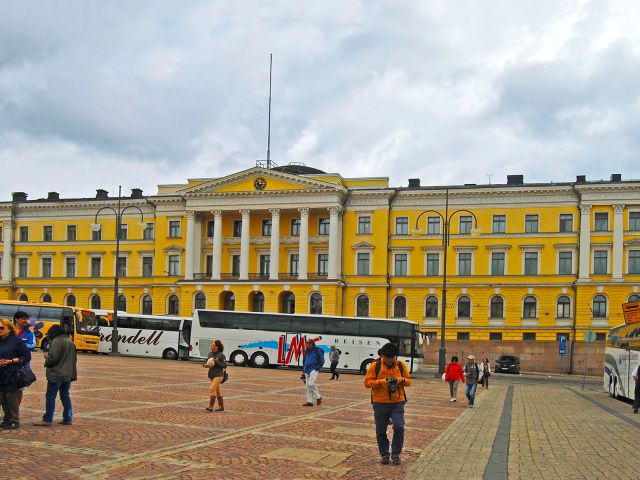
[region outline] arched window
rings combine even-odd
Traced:
[[[223,310],[226,310],[231,311],[235,310],[235,294],[232,292],[226,292],[224,293],[223,302]]]
[[[291,314],[295,313],[295,295],[291,292],[284,292],[282,295],[282,312],[284,313]]]
[[[458,311],[457,318],[471,318],[471,302],[468,296],[465,295],[458,298]]]
[[[369,300],[368,296],[364,295],[358,295],[356,302],[356,316],[361,317],[369,317]]]
[[[500,319],[504,318],[504,299],[500,296],[495,296],[491,298],[490,307],[490,318]]]
[[[52,297],[48,294],[44,294],[41,301],[44,303],[51,303],[52,301]]]
[[[636,294],[632,294],[628,299],[629,304],[630,303],[632,302],[636,302],[640,301],[640,295]]]
[[[438,298],[435,296],[428,296],[426,300],[425,307],[425,318],[438,318]]]
[[[263,293],[258,291],[259,292],[253,292],[251,302],[252,300],[252,311],[257,312],[264,312],[264,304],[265,298]]]
[[[76,306],[76,297],[73,295],[71,294],[66,297],[65,304],[68,306],[72,306],[72,307]]]
[[[560,296],[557,301],[557,318],[565,318],[563,319],[571,318],[571,311],[570,298],[567,296]]]
[[[179,315],[179,298],[176,294],[169,296],[168,301],[168,305],[167,314],[170,315]]]
[[[153,311],[153,304],[152,297],[149,295],[144,295],[142,299],[142,314],[148,315],[152,315]]]
[[[99,295],[92,295],[90,301],[90,305],[91,309],[101,309],[101,299]]]
[[[28,302],[28,296],[26,294],[22,294],[18,296],[18,300],[21,301]]]
[[[607,301],[605,295],[596,295],[593,299],[593,318],[607,318]]]
[[[527,318],[532,319],[537,318],[537,301],[535,297],[531,296],[527,296],[524,300],[523,305],[523,318]]]
[[[199,292],[195,294],[194,303],[194,309],[205,309],[206,307],[206,297],[204,293],[203,292]]]
[[[313,314],[321,315],[322,314],[323,302],[322,296],[320,293],[316,292],[311,295],[310,300],[310,313]]]
[[[406,318],[407,314],[407,304],[405,296],[398,296],[394,299],[393,318]]]
[[[125,295],[120,294],[117,298],[117,310],[119,311],[126,312],[127,306],[127,300]]]

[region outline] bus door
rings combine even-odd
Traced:
[[[183,320],[179,338],[179,358],[188,359],[190,355],[192,349],[191,340],[191,336],[192,320],[188,319]]]

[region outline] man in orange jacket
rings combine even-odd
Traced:
[[[401,461],[400,456],[402,451],[404,439],[404,406],[407,400],[405,390],[411,383],[408,367],[404,362],[397,360],[398,350],[396,344],[386,343],[378,352],[380,358],[369,365],[365,378],[365,386],[371,389],[372,401],[376,431],[376,436],[382,464],[389,464],[390,460],[395,465],[399,465]],[[387,435],[387,428],[391,420],[393,427],[393,437],[391,445],[391,454],[389,450],[389,441]]]

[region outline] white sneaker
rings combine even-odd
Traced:
[[[452,397],[450,400],[450,402],[454,402],[456,400]]]

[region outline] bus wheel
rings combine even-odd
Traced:
[[[265,353],[259,352],[257,352],[252,355],[250,362],[250,365],[255,368],[265,368],[269,366],[269,361],[268,357]]]
[[[235,350],[230,356],[230,359],[232,363],[236,366],[241,366],[239,367],[245,366],[248,362],[248,358],[247,354],[243,351],[239,350]]]
[[[173,360],[177,360],[178,358],[178,354],[174,349],[170,348],[167,348],[163,353],[163,357],[164,359]]]
[[[365,374],[366,374],[367,371],[371,363],[373,363],[373,360],[371,359],[366,359],[361,365],[360,369],[360,373]]]

